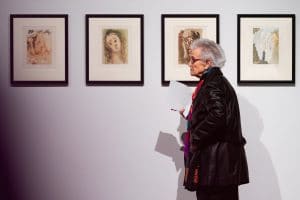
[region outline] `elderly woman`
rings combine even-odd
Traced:
[[[188,117],[188,132],[185,136],[185,167],[186,165],[184,184],[186,188],[191,191],[196,191],[198,200],[238,200],[238,185],[244,184],[249,182],[247,163],[244,148],[246,142],[242,135],[239,109],[237,97],[233,88],[228,81],[223,75],[220,69],[225,63],[225,56],[221,47],[213,41],[206,39],[198,39],[193,42],[191,46],[191,52],[189,66],[191,75],[200,78],[199,82],[192,97],[192,103]],[[179,111],[182,114],[184,110]]]

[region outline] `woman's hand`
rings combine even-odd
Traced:
[[[186,119],[186,117],[184,115],[185,109],[183,108],[179,110],[171,108],[171,111],[174,111],[179,112],[179,113],[182,117]]]
[[[184,118],[186,119],[186,118],[183,113],[184,113],[185,109],[183,108],[179,110],[180,115]]]

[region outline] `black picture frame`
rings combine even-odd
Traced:
[[[196,85],[198,81],[196,78],[190,76],[188,68],[184,69],[187,63],[187,59],[183,58],[182,53],[183,45],[181,48],[180,45],[179,39],[182,35],[178,35],[187,32],[194,31],[198,37],[202,33],[204,38],[207,38],[213,40],[217,43],[219,43],[219,14],[161,14],[161,26],[162,50],[161,54],[162,58],[161,63],[161,82],[163,86],[169,85],[170,81],[179,81],[187,85]],[[175,78],[168,78],[169,75]],[[171,32],[175,30],[178,32]],[[174,44],[178,44],[177,46]]]
[[[86,85],[91,86],[143,86],[144,82],[144,15],[140,14],[86,14],[85,21],[86,19]],[[122,63],[118,63],[118,60],[112,60],[107,49],[106,49],[104,37],[110,31],[119,33],[111,33],[119,36],[121,48],[125,46],[121,38],[122,36],[124,42],[126,39],[127,49],[124,48],[127,53],[122,53],[123,59],[119,60]],[[119,35],[123,34],[123,36]]]
[[[237,34],[238,38],[237,45],[237,81],[238,85],[295,85],[295,14],[237,14]]]
[[[68,14],[10,14],[10,80],[11,86],[68,86]]]

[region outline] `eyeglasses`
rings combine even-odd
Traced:
[[[202,59],[198,58],[191,57],[190,62],[192,64],[193,64],[198,61],[203,61],[204,62]]]

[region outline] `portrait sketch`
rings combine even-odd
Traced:
[[[30,29],[25,31],[26,45],[26,49],[27,53],[26,54],[26,60],[27,64],[34,64],[32,65],[39,64],[52,64],[52,34],[53,34],[50,29]]]
[[[253,64],[278,64],[279,62],[279,30],[278,28],[270,27],[265,27],[261,28],[253,28]]]
[[[190,28],[186,29],[181,29],[178,34],[178,64],[188,64],[190,57],[189,55],[191,51],[190,46],[193,41],[194,40],[200,38],[201,38],[203,30],[199,28],[196,29]]]
[[[103,64],[127,64],[128,62],[128,30],[126,29],[103,29],[103,41],[102,39],[103,45],[102,43],[103,49]]]

